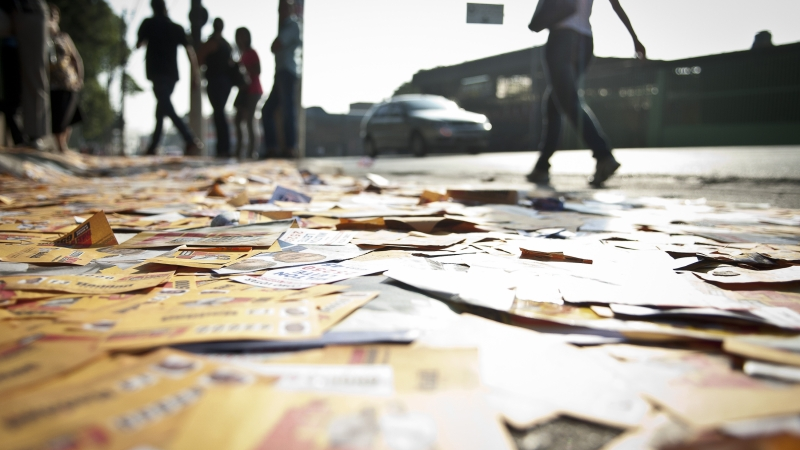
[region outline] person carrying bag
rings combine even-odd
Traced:
[[[539,157],[531,173],[527,175],[528,181],[539,184],[549,184],[549,160],[558,147],[561,135],[561,115],[565,115],[591,150],[597,162],[594,175],[588,179],[592,187],[599,187],[618,170],[621,165],[613,156],[612,149],[593,112],[582,100],[578,92],[581,79],[593,57],[593,36],[590,22],[593,0],[540,0],[529,26],[532,31],[538,32],[549,28],[550,33],[544,49],[544,62],[547,85],[543,98],[543,132],[539,147]],[[645,48],[638,39],[626,14],[617,0],[609,0],[614,10],[632,36],[637,57],[645,60]]]
[[[576,0],[540,0],[538,4],[528,28],[532,31],[536,32],[540,32],[557,24],[575,13],[577,8]]]

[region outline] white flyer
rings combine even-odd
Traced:
[[[279,241],[289,243],[295,245],[325,245],[338,246],[348,244],[355,235],[355,231],[342,231],[324,230],[297,228],[293,228],[286,231],[279,239]]]
[[[279,364],[263,364],[236,361],[234,363],[265,376],[280,378],[274,387],[279,390],[296,391],[303,391],[357,395],[386,396],[395,395],[393,367],[386,365],[325,365]]]
[[[213,270],[220,275],[238,274],[280,268],[347,260],[369,253],[372,250],[364,250],[355,245],[348,244],[339,246],[306,246],[298,245],[286,248],[279,252],[265,252],[257,254],[248,258],[239,260],[222,268]]]
[[[277,289],[300,289],[319,284],[331,283],[369,274],[375,273],[375,269],[368,269],[353,267],[337,263],[324,263],[320,264],[309,265],[269,271],[260,277],[240,276],[231,278],[231,280],[255,286]]]

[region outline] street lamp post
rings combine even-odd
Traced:
[[[300,57],[296,101],[297,127],[298,138],[297,141],[297,156],[298,160],[302,160],[306,155],[306,117],[305,112],[302,107],[302,90],[304,67],[304,45],[301,45],[299,59]],[[301,42],[303,42],[304,28],[304,0],[294,0],[295,6],[295,13],[300,26],[300,36]]]
[[[198,83],[190,83],[190,112],[189,117],[190,127],[196,136],[203,140],[204,136],[202,106],[202,94],[199,81]],[[192,44],[195,48],[199,47],[202,38],[201,33],[202,28],[208,20],[208,12],[202,5],[201,0],[192,0],[192,4],[189,16],[191,27],[191,32]],[[199,155],[189,155],[192,156],[201,156]]]

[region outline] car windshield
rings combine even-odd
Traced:
[[[431,110],[435,109],[442,110],[451,110],[458,109],[458,105],[454,102],[443,98],[441,99],[422,99],[405,101],[403,102],[409,111],[417,110]]]

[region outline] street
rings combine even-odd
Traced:
[[[708,200],[750,203],[768,203],[775,207],[800,208],[800,147],[777,146],[773,147],[714,147],[647,149],[617,149],[614,154],[623,166],[606,185],[607,189],[633,196],[656,196],[694,198],[704,197]],[[421,159],[404,154],[380,155],[369,167],[361,157],[309,158],[304,163],[310,170],[325,173],[341,172],[349,175],[380,174],[389,179],[441,184],[448,186],[481,182],[526,189],[533,187],[523,179],[538,157],[538,152],[511,152],[474,155],[460,154],[434,154]],[[594,171],[594,161],[589,150],[558,151],[551,161],[552,188],[559,192],[583,193],[590,190],[585,179]]]
[[[537,156],[533,153],[363,158],[307,159],[302,163],[315,173],[301,173],[291,160],[246,161],[175,157],[117,158],[4,149],[0,154],[0,347],[8,354],[0,363],[0,395],[6,396],[0,422],[20,425],[0,427],[4,448],[38,448],[40,443],[77,439],[84,430],[62,414],[50,421],[24,419],[69,405],[102,431],[110,414],[142,428],[124,438],[147,448],[255,448],[230,444],[242,435],[269,448],[300,448],[306,435],[327,436],[328,430],[351,423],[378,431],[374,422],[400,420],[402,430],[369,432],[426,438],[421,448],[537,450],[659,448],[676,443],[705,448],[707,435],[724,445],[746,442],[715,430],[757,419],[755,440],[785,439],[786,448],[797,448],[798,438],[772,423],[800,410],[796,351],[800,326],[800,229],[797,211],[736,203],[664,201],[663,196],[772,203],[781,207],[797,202],[797,148],[678,149],[617,151],[624,170],[601,191],[586,189],[585,178],[594,168],[588,151],[561,152],[553,159],[554,187],[532,187],[523,176]],[[485,193],[484,188],[512,187],[531,196],[569,196],[565,212],[546,200],[532,208],[517,202],[517,192]],[[187,394],[193,405],[185,414],[165,414],[147,423],[141,419],[156,397],[167,407]],[[598,192],[651,198],[592,197]],[[300,427],[289,421],[298,409],[305,415]],[[108,396],[113,386],[126,386],[125,395]],[[317,416],[314,407],[327,404],[332,412]],[[226,431],[212,436],[204,422]],[[461,187],[437,197],[442,187]]]

